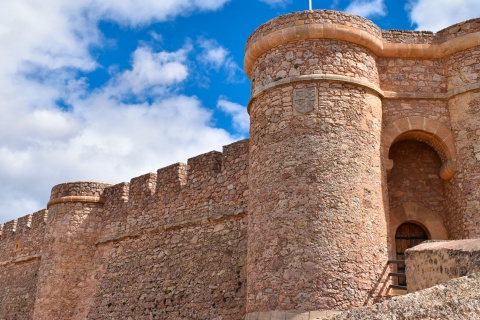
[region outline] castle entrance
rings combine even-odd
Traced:
[[[397,230],[395,236],[396,251],[396,255],[398,260],[405,260],[405,251],[429,239],[427,232],[423,228],[417,224],[411,222],[407,222],[400,225]],[[406,286],[406,277],[398,277],[398,284],[402,286]],[[405,264],[398,264],[397,269],[399,273],[405,273]]]
[[[397,281],[396,285],[405,289],[407,280],[405,276],[405,264],[400,262],[405,260],[405,251],[429,239],[446,239],[447,233],[443,224],[447,216],[446,210],[447,206],[445,188],[445,182],[439,175],[442,164],[442,159],[438,151],[429,144],[419,140],[423,137],[419,132],[407,132],[396,139],[399,139],[390,146],[389,157],[393,162],[393,166],[387,177],[388,191],[390,209],[389,213],[390,223],[391,251],[390,258],[397,260],[396,267],[393,273]]]

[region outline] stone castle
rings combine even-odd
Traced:
[[[365,18],[335,11],[306,11],[281,16],[259,27],[246,42],[245,69],[252,82],[252,93],[248,108],[251,121],[250,138],[224,147],[223,152],[212,152],[189,159],[187,164],[179,163],[116,185],[93,182],[65,183],[54,187],[46,210],[0,225],[0,319],[211,319],[215,320],[314,319],[393,319],[396,313],[407,319],[477,319],[480,309],[480,242],[480,208],[480,18],[464,22],[438,32],[384,31]],[[391,298],[406,286],[412,294]],[[459,240],[425,243],[405,251],[426,240]],[[402,269],[406,254],[406,282]]]

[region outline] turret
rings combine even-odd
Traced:
[[[33,319],[86,319],[96,288],[96,281],[94,264],[95,242],[98,238],[103,208],[103,191],[107,184],[92,182],[76,182],[57,185],[52,189],[51,198],[48,204],[49,213],[43,246],[42,263],[40,267],[37,294]]]
[[[249,189],[250,193],[247,268],[247,319],[281,318],[293,314],[322,314],[364,305],[375,298],[387,260],[386,220],[384,206],[381,143],[382,108],[376,57],[372,50],[381,47],[381,31],[371,22],[358,16],[328,11],[306,11],[278,17],[258,28],[248,40],[245,57],[245,69],[252,82],[252,98],[248,106],[251,119],[250,140]]]

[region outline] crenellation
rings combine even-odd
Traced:
[[[224,165],[224,169],[228,171],[230,168],[234,168],[236,164],[242,160],[244,156],[248,154],[249,139],[244,139],[223,147],[223,155],[224,159],[223,161]]]
[[[246,197],[248,193],[247,181],[248,177],[248,140],[243,140],[224,147],[223,152],[214,151],[189,159],[188,164],[178,163],[158,169],[157,174],[151,173],[132,179],[130,183],[124,183],[106,188],[104,192],[104,206],[102,239],[115,239],[134,234],[140,234],[146,230],[186,225],[204,219],[235,216],[246,212]]]
[[[2,234],[2,239],[6,239],[14,237],[16,233],[17,229],[18,219],[15,219],[4,223],[3,227],[4,226]]]
[[[46,223],[48,211],[45,209],[10,221],[0,225],[0,241],[3,241],[3,243],[10,243],[10,246],[13,246],[13,242],[18,241],[27,242],[31,242],[40,241],[43,236],[44,231]],[[0,248],[0,250],[5,247],[3,244]]]
[[[105,188],[103,196],[105,200],[103,207],[102,226],[102,231],[99,238],[112,237],[125,233],[127,228],[126,224],[128,213],[129,196],[130,188],[130,183],[123,182],[118,184]]]
[[[20,218],[17,220],[17,224],[16,231],[20,233],[24,233],[27,232],[31,229],[32,225],[32,215],[30,214]]]
[[[216,177],[216,175],[220,173],[222,169],[223,157],[223,153],[216,151],[212,151],[189,159],[188,158],[187,165],[187,185],[195,187],[197,183],[198,179],[210,179]]]
[[[31,228],[45,227],[45,225],[47,221],[48,214],[48,210],[47,209],[43,209],[32,214],[31,223]]]
[[[129,186],[129,203],[133,205],[138,205],[144,201],[148,201],[148,197],[149,197],[155,194],[156,187],[157,181],[157,175],[154,173],[148,173],[141,176],[131,179]]]
[[[169,189],[174,189],[178,190],[187,183],[187,164],[183,163],[177,163],[157,170],[157,194],[160,196]]]
[[[107,208],[124,203],[129,202],[130,183],[124,182],[118,184],[105,188],[103,197],[104,195],[105,202],[104,204],[106,208]]]
[[[9,231],[1,235],[0,240],[0,285],[2,293],[2,297],[0,300],[0,319],[32,319],[33,309],[38,278],[37,277],[42,255],[43,242],[45,231],[47,210],[42,210],[37,212],[6,223],[4,229]]]

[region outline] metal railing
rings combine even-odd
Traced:
[[[387,275],[390,277],[398,277],[396,278],[402,277],[406,277],[406,276],[405,272],[391,272]],[[395,285],[393,284],[389,286],[392,289],[403,290],[407,291],[407,286],[405,285]],[[388,260],[388,263],[391,264],[405,264],[405,260]]]

